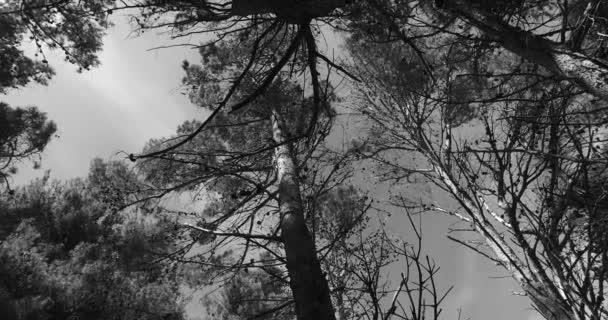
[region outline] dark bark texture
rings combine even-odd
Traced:
[[[232,5],[232,10],[235,15],[244,16],[248,16],[254,14],[264,14],[271,13],[282,19],[286,20],[287,22],[297,24],[306,23],[314,18],[326,16],[335,9],[344,6],[347,0],[256,0],[233,0]]]
[[[281,236],[285,249],[287,268],[290,278],[290,285],[295,302],[295,307],[298,320],[334,320],[335,318],[330,296],[329,287],[316,255],[316,251],[314,241],[305,223],[302,206],[302,202],[296,168],[296,160],[290,143],[285,143],[286,139],[280,124],[280,119],[275,109],[272,116],[273,130],[273,137],[278,146],[275,150],[275,157],[279,187],[279,204],[281,216],[280,226],[281,230]]]
[[[481,6],[477,6],[466,0],[445,0],[442,8],[453,13],[478,28],[489,38],[502,46],[506,49],[533,63],[543,67],[557,76],[574,81],[583,90],[603,100],[608,102],[608,63],[575,50],[566,45],[554,42],[528,31],[517,28],[510,25],[489,12],[485,12]]]

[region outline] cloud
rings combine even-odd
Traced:
[[[186,59],[198,61],[198,52],[181,48],[156,51],[146,51],[152,47],[158,45],[158,36],[152,34],[128,40],[130,27],[124,23],[117,23],[116,28],[110,30],[104,41],[104,48],[100,55],[101,67],[78,74],[74,66],[66,63],[60,53],[52,52],[47,55],[57,74],[47,87],[33,84],[24,89],[11,91],[0,99],[14,105],[36,105],[58,124],[58,138],[52,141],[43,155],[42,169],[52,169],[52,177],[63,179],[86,175],[91,159],[98,156],[105,158],[121,158],[115,154],[120,150],[137,153],[149,139],[171,135],[181,122],[195,118],[205,118],[208,113],[193,105],[176,90],[182,78],[181,61]],[[24,163],[15,179],[15,184],[23,184],[34,177],[42,175],[42,170],[32,170],[30,164]]]

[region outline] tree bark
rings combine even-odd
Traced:
[[[529,261],[526,269],[525,265],[492,224],[484,217],[482,208],[475,204],[471,195],[463,189],[452,178],[440,164],[434,163],[434,170],[442,182],[468,213],[474,223],[474,226],[478,233],[485,239],[486,243],[493,253],[498,261],[502,264],[530,298],[533,304],[536,308],[543,316],[546,320],[581,320],[567,307],[567,303],[552,289],[552,285],[546,281],[540,273],[544,271],[536,269]],[[481,198],[480,201],[486,201]]]
[[[530,298],[539,313],[547,320],[585,320],[583,319],[579,319],[567,308],[563,306],[568,305],[561,299],[552,295],[547,293],[549,291],[541,289],[543,284],[530,285],[532,284],[519,282],[522,288]]]
[[[294,297],[297,320],[335,320],[335,317],[330,296],[329,287],[317,258],[314,241],[306,226],[303,213],[301,196],[296,167],[296,161],[291,143],[286,143],[286,138],[281,126],[280,116],[277,110],[273,108],[271,117],[273,129],[273,138],[278,145],[275,149],[275,156],[278,184],[279,201],[281,237],[284,245],[287,263],[287,269],[290,279],[290,286]]]
[[[274,14],[279,18],[283,19],[290,23],[298,24],[307,22],[314,18],[326,16],[335,9],[344,6],[347,0],[232,0],[232,10],[233,14],[241,16],[248,16],[254,14]]]
[[[466,0],[445,0],[443,7],[476,27],[492,40],[498,43],[508,50],[535,64],[543,67],[557,76],[562,78],[574,80],[580,88],[604,101],[608,101],[608,63],[569,48],[564,45],[554,42],[530,32],[512,26]]]

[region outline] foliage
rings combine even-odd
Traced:
[[[422,207],[455,215],[485,240],[489,252],[470,246],[509,270],[546,318],[600,318],[605,315],[604,295],[605,267],[603,153],[598,150],[608,92],[606,81],[606,5],[601,1],[387,1],[202,1],[161,1],[123,2],[124,8],[135,6],[142,10],[135,20],[141,30],[171,27],[177,39],[201,32],[217,32],[217,40],[202,46],[202,66],[183,65],[192,101],[214,111],[206,121],[184,123],[172,139],[152,140],[141,155],[131,155],[132,160],[144,159],[139,168],[156,190],[147,190],[147,200],[161,198],[176,191],[213,190],[217,195],[211,208],[188,223],[190,241],[180,253],[182,258],[196,243],[210,250],[187,262],[201,264],[226,277],[227,271],[245,267],[253,246],[266,249],[278,236],[276,198],[282,194],[274,181],[273,152],[286,142],[298,157],[297,190],[313,203],[349,176],[341,166],[354,156],[351,152],[341,157],[321,147],[331,125],[330,90],[320,78],[320,61],[357,81],[364,106],[358,109],[374,123],[369,139],[356,152],[378,161],[383,172],[380,178],[400,183],[413,175],[422,175],[451,195],[457,207],[446,209],[435,204]],[[100,47],[99,37],[110,2],[68,1],[55,4],[25,5],[4,14],[4,20],[29,27],[34,41],[46,41],[50,47],[73,43],[67,53],[68,59],[86,68],[96,63],[94,54]],[[4,57],[16,72],[2,78],[4,88],[24,84],[31,79],[42,81],[51,72],[31,60],[22,59],[14,45],[26,31],[17,27],[8,33]],[[349,47],[355,62],[348,70],[323,55],[316,46],[319,20],[352,32]],[[245,248],[242,257],[228,262],[222,236],[237,237]],[[275,140],[272,116],[279,114],[283,127],[296,123],[285,132],[289,142]],[[423,169],[399,160],[402,152],[423,156]],[[342,229],[351,223],[341,222],[330,226]],[[315,214],[307,222],[315,230]]]
[[[103,32],[110,24],[107,19],[106,7],[112,4],[112,0],[100,1],[93,0],[81,1],[11,1],[3,1],[0,7],[0,94],[6,94],[8,90],[23,87],[33,81],[43,85],[47,84],[55,73],[48,62],[45,52],[49,49],[59,49],[65,54],[66,60],[78,66],[80,71],[98,65],[99,61],[96,55],[101,49]],[[33,107],[23,108],[10,106],[0,101],[0,179],[11,192],[8,177],[16,172],[16,164],[23,160],[28,159],[40,154],[48,143],[56,130],[55,124],[47,119],[46,114]],[[34,57],[28,56],[24,50],[26,39],[36,45]]]
[[[407,44],[390,43],[372,48],[356,37],[350,43],[358,76],[369,80],[358,85],[360,96],[358,109],[369,117],[372,130],[383,134],[369,136],[360,152],[378,163],[382,180],[398,184],[414,177],[422,177],[438,186],[452,200],[422,204],[421,210],[442,212],[457,218],[463,225],[458,231],[467,232],[463,236],[450,238],[478,252],[505,268],[521,286],[539,312],[547,319],[598,319],[606,317],[605,292],[605,242],[601,233],[603,186],[590,176],[600,177],[605,167],[603,155],[603,135],[606,127],[602,101],[591,99],[574,86],[547,75],[545,71],[499,48],[480,49],[475,39],[467,39],[454,35],[435,35],[434,43],[443,44],[427,52],[426,62],[435,76],[432,85],[406,84],[396,81],[402,77],[400,68],[391,67],[390,53],[379,55],[386,46],[401,45],[407,51]],[[461,86],[463,79],[469,79],[469,85],[475,86],[475,94],[454,94],[454,89]],[[412,207],[403,194],[392,194],[394,204],[400,207]],[[461,59],[462,48],[477,47],[473,59]],[[450,111],[455,106],[459,112],[467,112],[455,123]],[[420,160],[409,162],[401,160],[413,154]],[[420,42],[421,47],[430,42],[429,38]],[[461,107],[463,103],[469,104],[468,110]],[[481,240],[471,240],[475,233]]]
[[[433,279],[439,269],[422,251],[422,237],[418,238],[418,243],[409,245],[391,237],[383,230],[375,228],[366,198],[352,186],[346,187],[342,186],[333,189],[309,204],[308,220],[310,227],[314,232],[319,255],[332,292],[332,298],[338,319],[389,319],[394,316],[412,319],[439,319],[442,311],[440,305],[450,289],[442,294]],[[221,319],[293,319],[292,300],[286,280],[287,275],[282,264],[270,252],[264,252],[252,267],[239,272],[220,285],[219,293],[208,295],[203,301],[209,317]],[[387,270],[403,263],[400,277],[396,283],[390,283]],[[419,235],[420,227],[410,220],[414,232]],[[404,299],[411,301],[405,305],[397,302]],[[425,299],[417,300],[418,295]],[[412,301],[420,301],[419,305]]]
[[[209,296],[202,301],[210,318],[226,320],[233,319],[291,319],[295,316],[293,308],[293,301],[288,291],[288,287],[283,278],[284,270],[271,261],[275,260],[269,253],[263,253],[260,257],[260,262],[267,264],[258,268],[239,271],[228,281],[224,284],[218,294]]]
[[[118,213],[100,199],[97,192],[99,185],[87,180],[77,179],[65,182],[51,181],[47,176],[19,189],[13,196],[5,196],[2,200],[2,243],[0,247],[0,282],[10,306],[16,313],[15,319],[54,319],[58,318],[117,319],[181,319],[181,312],[177,302],[177,285],[168,267],[153,262],[158,258],[152,251],[166,249],[168,244],[157,241],[159,229],[151,219],[135,212],[131,214]],[[109,216],[121,215],[109,223]]]
[[[10,1],[0,8],[0,23],[7,28],[2,28],[0,48],[3,58],[2,73],[2,89],[7,87],[22,86],[33,80],[44,84],[53,75],[53,71],[48,65],[45,55],[45,49],[57,49],[62,51],[65,55],[66,60],[78,66],[80,71],[98,65],[99,61],[96,54],[101,50],[103,31],[111,25],[107,20],[113,0],[96,1],[92,0],[85,1],[62,1],[58,2],[38,1]],[[26,37],[33,41],[37,48],[34,60],[26,56],[20,48],[21,42]]]
[[[34,107],[24,108],[13,108],[4,103],[0,102],[0,179],[8,185],[8,177],[16,172],[15,165],[21,161],[40,154],[44,149],[57,129],[54,122],[47,120],[46,114],[41,112]]]
[[[237,111],[214,109],[214,118],[206,120],[205,124],[189,121],[179,126],[176,138],[152,140],[138,159],[138,168],[148,183],[154,185],[158,190],[152,197],[167,197],[180,192],[206,192],[210,194],[206,208],[193,213],[177,211],[176,223],[191,230],[184,234],[183,250],[171,258],[185,263],[184,268],[191,266],[201,266],[205,282],[217,284],[228,282],[236,276],[234,272],[246,268],[262,268],[259,255],[269,251],[276,263],[285,264],[284,244],[281,239],[281,220],[284,213],[279,209],[282,184],[277,181],[277,151],[280,146],[287,146],[297,163],[292,169],[296,172],[306,166],[315,151],[321,145],[324,135],[315,131],[307,140],[304,133],[310,128],[313,103],[300,86],[289,80],[278,78],[268,88],[266,92],[245,108]],[[210,46],[202,51],[202,66],[183,63],[186,74],[184,84],[190,91],[192,101],[204,107],[209,107],[209,102],[220,97],[231,71],[231,67],[239,63],[238,49],[232,50],[227,46],[216,47]],[[244,90],[233,93],[236,100],[245,95],[257,80],[254,76],[243,78]],[[303,173],[291,191],[297,188],[298,198],[295,202],[301,202],[299,194],[306,178]],[[331,121],[324,117],[315,130],[326,129]],[[279,130],[286,141],[280,141],[275,137]],[[175,145],[175,141],[184,136],[191,138]],[[246,249],[236,252],[235,248],[242,246]]]
[[[2,14],[0,17],[0,39],[2,39],[0,46],[0,93],[6,93],[7,89],[12,88],[23,87],[32,80],[39,83],[46,84],[47,80],[51,78],[53,74],[52,69],[45,63],[28,58],[20,48],[26,29],[25,25],[20,24],[16,16]]]

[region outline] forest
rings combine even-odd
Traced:
[[[0,319],[189,319],[406,320],[475,319],[466,308],[479,308],[496,319],[608,320],[608,87],[608,0],[0,0]],[[137,149],[85,159],[89,173],[58,179],[44,162],[65,137],[84,134],[68,129],[45,104],[65,104],[62,112],[78,114],[70,99],[94,105],[96,97],[78,97],[78,84],[66,82],[66,72],[82,78],[127,57],[107,58],[116,47],[115,28],[128,28],[131,42],[146,37],[154,45],[141,49],[190,55],[174,66],[160,60],[141,67],[152,69],[164,64],[180,74],[174,94],[153,88],[104,88],[103,95],[127,96],[134,105],[149,104],[138,92],[162,95],[181,94],[198,116],[167,109],[181,123],[170,132],[155,130]],[[53,89],[56,82],[74,90],[57,91],[61,99],[30,105],[10,104],[11,99],[36,95],[31,88]],[[119,125],[129,106],[123,104],[97,109],[100,124],[104,115]],[[469,271],[476,280],[463,288],[458,263],[485,267]],[[454,308],[467,292],[485,292],[476,301]],[[506,314],[491,309],[493,304],[522,305]],[[111,148],[125,137],[98,137]],[[73,117],[85,131],[101,125]],[[122,63],[113,78],[131,77]],[[27,169],[38,172],[29,182],[20,177]],[[81,156],[63,153],[66,163]],[[146,124],[125,125],[134,132]],[[158,115],[154,123],[169,122]]]

